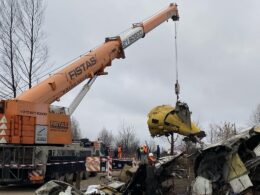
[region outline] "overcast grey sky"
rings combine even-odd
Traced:
[[[260,1],[255,0],[247,1],[207,1],[197,0],[195,1],[178,1],[180,18],[178,25],[178,42],[179,76],[181,88],[181,99],[189,104],[193,120],[198,121],[205,130],[210,123],[218,123],[226,121],[234,122],[239,126],[245,127],[253,110],[260,101],[260,57],[259,53],[260,49]],[[175,73],[174,42],[174,23],[170,21],[156,28],[143,39],[126,49],[126,58],[114,61],[111,68],[106,69],[110,74],[98,78],[90,91],[73,115],[79,122],[84,135],[95,140],[99,131],[104,127],[116,134],[122,122],[134,125],[138,136],[143,140],[148,140],[149,136],[147,125],[147,114],[153,107],[164,104],[175,104],[176,98],[174,92]],[[97,0],[93,1],[81,0],[48,0],[45,21],[45,30],[50,51],[50,58],[49,62],[53,67],[57,67],[104,42],[105,37],[114,36],[129,28],[131,24],[142,21],[168,5],[172,1],[164,0]],[[67,106],[81,87],[78,87],[62,98],[58,105]]]

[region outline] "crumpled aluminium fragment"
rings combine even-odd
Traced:
[[[196,158],[195,163],[194,169],[196,177],[204,178],[204,181],[208,180],[212,183],[211,187],[207,182],[201,183],[200,190],[195,188],[193,187],[193,194],[201,194],[200,192],[201,189],[205,189],[212,188],[212,194],[217,194],[230,192],[235,193],[242,193],[247,190],[258,191],[260,190],[260,127],[254,127],[246,130],[231,138],[209,146],[201,151]]]

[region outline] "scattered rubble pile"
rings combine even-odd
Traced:
[[[209,194],[246,194],[246,193],[255,194],[260,192],[260,127],[254,127],[239,134],[231,138],[210,146],[201,151],[201,153],[197,156],[194,167],[196,178],[192,189],[194,195]]]
[[[129,194],[142,194],[142,192],[145,192],[145,194],[173,194],[174,184],[173,180],[174,178],[174,170],[176,166],[175,166],[178,158],[182,156],[182,153],[174,156],[168,156],[160,158],[155,164],[155,166],[149,164],[140,164],[137,170],[133,175],[127,184],[122,190],[122,194],[128,195]]]
[[[89,186],[86,192],[79,191],[72,186],[63,182],[57,181],[50,181],[36,191],[36,195],[76,195],[99,194],[131,195],[140,194],[152,195],[161,194],[182,194],[205,195],[238,194],[256,194],[260,193],[260,127],[254,127],[239,134],[231,138],[209,146],[202,150],[195,156],[195,161],[193,161],[194,156],[190,159],[182,153],[174,156],[170,156],[162,157],[154,163],[141,163],[137,166],[125,166],[118,177],[99,185]],[[191,168],[194,164],[194,175]]]
[[[186,153],[186,154],[177,159],[177,162],[175,163],[174,174],[174,194],[179,195],[187,195],[191,193],[191,187],[192,183],[194,180],[195,176],[194,175],[194,170],[193,172],[194,165],[193,167],[194,161],[193,156]]]
[[[177,175],[181,176],[181,172],[177,173],[173,172],[176,170],[176,162],[178,158],[182,156],[182,153],[174,156],[168,156],[160,158],[155,164],[145,163],[139,164],[139,166],[131,167],[126,165],[122,171],[117,179],[102,185],[89,186],[88,190],[84,193],[76,189],[72,186],[63,182],[55,181],[51,181],[47,183],[40,188],[36,191],[36,195],[69,195],[104,194],[111,194],[130,195],[143,194],[144,192],[148,195],[153,194],[174,194],[173,190],[174,186],[173,178]]]
[[[84,193],[79,190],[78,190],[73,186],[67,183],[60,181],[56,180],[52,180],[45,184],[35,191],[35,194],[38,195],[84,195]]]

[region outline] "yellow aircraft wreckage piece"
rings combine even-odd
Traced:
[[[200,130],[198,126],[195,123],[191,122],[191,113],[187,104],[179,101],[178,100],[175,107],[168,105],[157,106],[150,111],[148,115],[148,122],[147,120],[149,130],[152,137],[159,136],[168,136],[173,133],[176,133],[185,136],[189,137],[193,137],[195,136],[199,138],[201,138],[205,137],[205,132]]]

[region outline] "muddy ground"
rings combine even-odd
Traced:
[[[0,185],[0,195],[34,195],[35,190],[36,190],[41,186],[15,186],[1,187]],[[108,182],[106,175],[106,173],[99,173],[94,177],[89,177],[85,180],[82,180],[81,183],[81,190],[84,191],[86,190],[89,185],[103,184],[107,182]],[[179,194],[185,194],[186,191],[187,193],[187,186],[189,186],[192,179],[194,179],[194,176],[189,174],[190,175],[190,179],[184,178],[176,178],[174,182],[175,189],[178,195]],[[117,178],[120,174],[120,171],[113,171],[112,176],[113,174],[113,178]],[[180,162],[183,164],[187,163],[186,161],[184,162]]]

